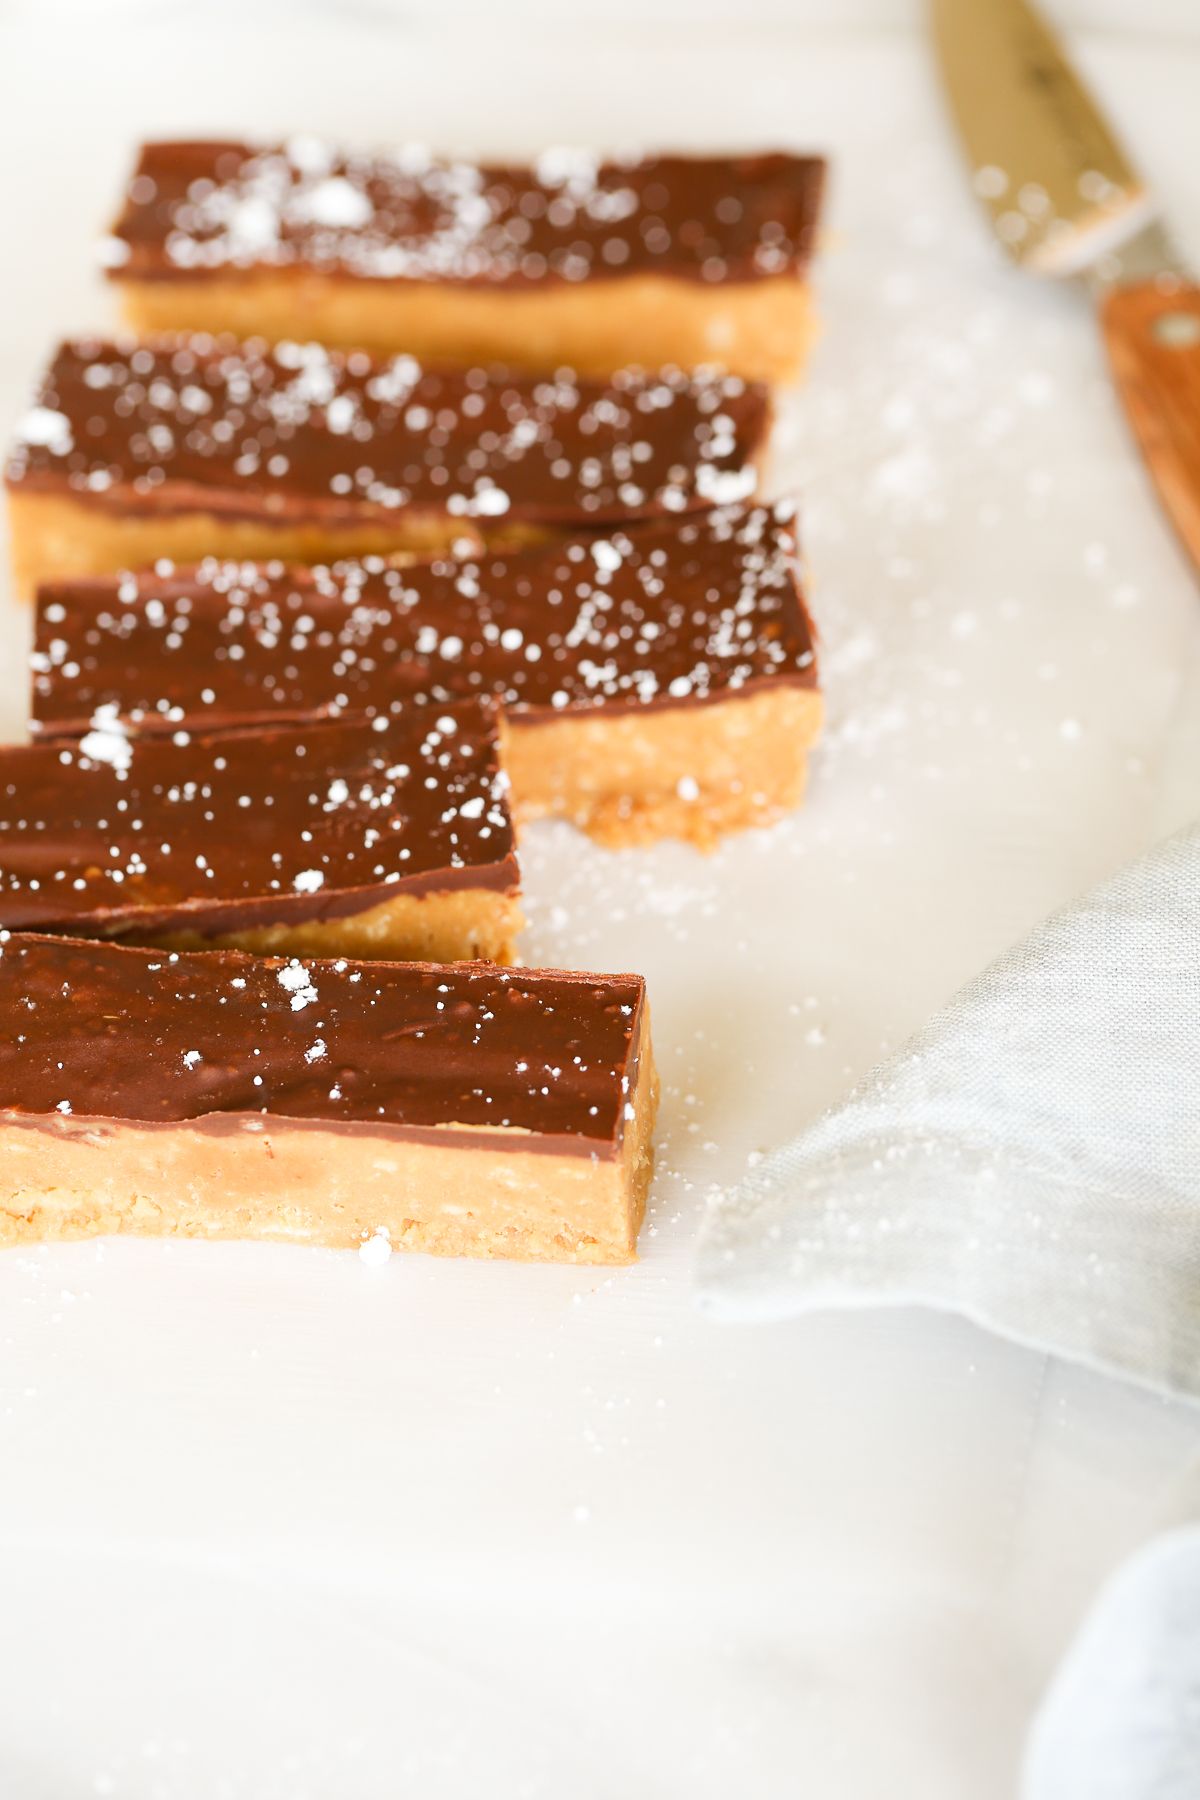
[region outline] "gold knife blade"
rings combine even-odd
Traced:
[[[1020,264],[1050,275],[1072,275],[1093,265],[1150,224],[1157,208],[1124,150],[1063,53],[1052,31],[1025,0],[931,0],[934,38],[957,126],[973,168],[975,190],[986,206],[1001,244]]]

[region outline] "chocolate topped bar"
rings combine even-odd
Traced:
[[[306,135],[274,147],[232,142],[152,142],[143,147],[118,220],[103,250],[110,272],[133,279],[163,281],[257,270],[314,269],[360,280],[485,284],[547,284],[658,273],[701,282],[749,282],[804,269],[811,255],[824,173],[821,159],[781,154],[711,157],[637,155],[605,161],[581,150],[547,150],[531,168],[436,159],[418,145],[377,153],[348,150]]]
[[[161,1126],[182,1121],[216,1134],[282,1120],[335,1128],[371,1127],[383,1138],[465,1143],[481,1149],[517,1133],[516,1148],[611,1160],[620,1156],[644,1018],[644,985],[640,977],[505,969],[479,964],[438,965],[257,958],[235,952],[169,953],[0,933],[0,1123],[50,1126],[67,1138],[110,1130],[118,1122],[140,1121]]]
[[[770,413],[766,389],[731,376],[668,370],[652,375],[623,372],[604,382],[518,377],[501,371],[432,369],[405,355],[382,360],[307,344],[178,337],[144,343],[79,340],[61,345],[19,430],[6,475],[14,495],[44,493],[113,514],[162,518],[189,514],[279,528],[299,524],[326,527],[475,519],[491,530],[553,530],[689,509],[745,496],[755,488],[754,459],[764,448]]]
[[[191,569],[49,584],[39,593],[33,688],[33,729],[47,735],[78,735],[96,718],[147,731],[192,726],[209,729],[314,716],[386,716],[416,697],[440,703],[468,692],[497,698],[513,720],[555,717],[572,710],[663,708],[755,692],[766,684],[815,687],[816,668],[812,629],[797,586],[791,509],[721,508],[678,521],[517,551],[398,568],[376,560],[317,569],[213,562]]]
[[[466,890],[508,894],[519,888],[513,834],[491,707],[470,701],[450,707],[417,709],[373,727],[363,721],[197,739],[186,734],[132,741],[119,733],[97,728],[71,746],[36,745],[0,748],[0,927],[111,936],[192,933],[202,938],[362,915],[402,896],[421,898]]]

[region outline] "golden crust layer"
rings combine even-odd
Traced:
[[[597,711],[593,717],[568,716],[543,722],[509,714],[502,727],[503,758],[512,783],[511,800],[519,822],[548,816],[567,818],[600,843],[613,847],[644,845],[664,837],[679,837],[704,850],[712,850],[723,835],[771,823],[799,804],[804,790],[808,749],[820,732],[823,704],[819,691],[781,684],[750,695],[692,706]]]
[[[198,330],[271,340],[306,339],[383,353],[408,352],[431,362],[501,363],[533,371],[569,367],[584,376],[603,376],[633,362],[648,367],[718,364],[745,378],[786,383],[800,375],[816,334],[810,292],[804,279],[792,273],[754,281],[711,284],[646,275],[521,290],[398,281],[366,281],[330,274],[267,271],[239,276],[121,281],[124,318],[140,334]]]
[[[9,490],[8,505],[14,591],[19,599],[31,602],[37,583],[75,575],[102,575],[151,565],[163,558],[184,565],[213,555],[234,560],[272,559],[310,563],[366,556],[432,556],[476,535],[457,520],[410,514],[398,515],[394,523],[345,525],[284,523],[228,518],[202,511],[139,514],[122,513],[60,495]]]

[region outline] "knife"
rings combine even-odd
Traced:
[[[931,0],[935,41],[954,117],[973,169],[974,185],[1004,249],[1024,268],[1051,276],[1084,276],[1092,286],[1116,387],[1158,494],[1187,552],[1200,572],[1200,297],[1147,189],[1046,23],[1026,0]]]

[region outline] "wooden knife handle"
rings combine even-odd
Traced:
[[[1149,282],[1112,288],[1101,306],[1101,322],[1118,390],[1161,499],[1186,549],[1200,572],[1200,286]]]

